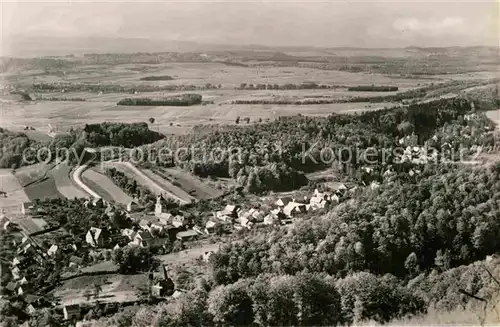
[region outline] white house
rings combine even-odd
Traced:
[[[211,234],[215,232],[215,229],[216,223],[212,221],[207,221],[206,225],[205,226],[205,230],[204,230],[206,234]]]
[[[203,256],[203,260],[204,262],[208,262],[210,258],[214,253],[213,251],[208,251],[204,253]]]
[[[134,199],[127,204],[127,209],[126,207],[127,212],[135,212],[139,210],[140,206],[136,200]]]
[[[104,243],[104,237],[102,229],[94,227],[91,227],[89,231],[87,232],[86,237],[85,239],[88,244],[93,247],[101,247]]]
[[[16,280],[20,279],[20,270],[17,266],[15,267],[11,270],[12,275],[15,281]]]
[[[294,200],[290,197],[281,197],[274,203],[279,207],[285,207],[288,203],[293,201]]]
[[[296,202],[289,202],[285,207],[283,210],[283,212],[286,216],[291,217],[301,213],[305,213],[306,212],[306,208],[305,204],[300,203]]]
[[[58,250],[58,246],[56,245],[52,245],[47,252],[48,255],[51,256],[52,256],[56,254]]]

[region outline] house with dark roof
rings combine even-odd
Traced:
[[[32,213],[34,208],[34,204],[31,202],[23,202],[21,205],[21,212],[25,215],[33,214]]]
[[[106,231],[99,228],[93,227],[91,227],[87,233],[85,239],[86,242],[91,246],[95,248],[100,247],[104,247],[107,241],[107,235]]]
[[[274,203],[279,207],[285,207],[288,203],[293,201],[294,200],[290,197],[281,197]]]
[[[63,315],[65,320],[76,320],[80,318],[81,312],[81,308],[79,304],[68,304],[63,306]]]

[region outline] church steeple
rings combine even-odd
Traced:
[[[163,212],[163,208],[161,203],[161,199],[162,199],[161,195],[158,195],[155,207],[155,215],[158,216]]]

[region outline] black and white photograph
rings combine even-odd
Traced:
[[[500,0],[286,0],[51,0],[0,0],[0,327],[160,327],[377,326],[500,326]]]

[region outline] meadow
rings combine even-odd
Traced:
[[[350,92],[344,87],[356,85],[390,85],[397,86],[400,92],[443,80],[438,78],[432,80],[424,79],[393,77],[380,74],[346,72],[295,67],[243,67],[207,62],[205,63],[173,63],[154,65],[128,64],[116,65],[88,65],[70,69],[62,76],[43,74],[36,77],[36,83],[79,83],[108,84],[128,86],[149,85],[161,86],[166,85],[189,85],[202,86],[207,84],[220,85],[220,88],[195,91],[203,96],[203,100],[213,102],[213,104],[178,107],[117,106],[117,102],[125,98],[172,96],[187,93],[178,91],[148,92],[138,94],[86,92],[75,92],[29,93],[35,99],[41,96],[59,98],[84,98],[86,102],[68,101],[50,101],[42,100],[26,102],[10,100],[2,105],[3,112],[2,126],[14,130],[20,130],[26,125],[35,127],[37,131],[32,134],[47,132],[49,123],[59,130],[66,130],[87,123],[96,123],[104,121],[120,121],[127,122],[146,121],[150,116],[156,119],[153,128],[164,133],[182,134],[189,132],[193,126],[201,124],[233,124],[237,117],[249,117],[251,121],[273,119],[279,116],[300,114],[311,115],[327,115],[337,112],[353,112],[375,109],[393,105],[388,103],[369,104],[371,103],[312,105],[308,106],[286,105],[232,105],[231,101],[238,100],[283,98],[292,99],[313,99],[318,98],[341,99],[348,97],[371,96],[374,92]],[[241,84],[300,84],[306,82],[312,82],[320,84],[346,86],[341,88],[306,90],[237,90]],[[34,82],[31,74],[15,74],[15,84],[30,86]],[[163,81],[141,81],[141,79],[153,75],[165,75],[172,76],[173,80]],[[388,95],[396,92],[375,92],[380,95]]]

